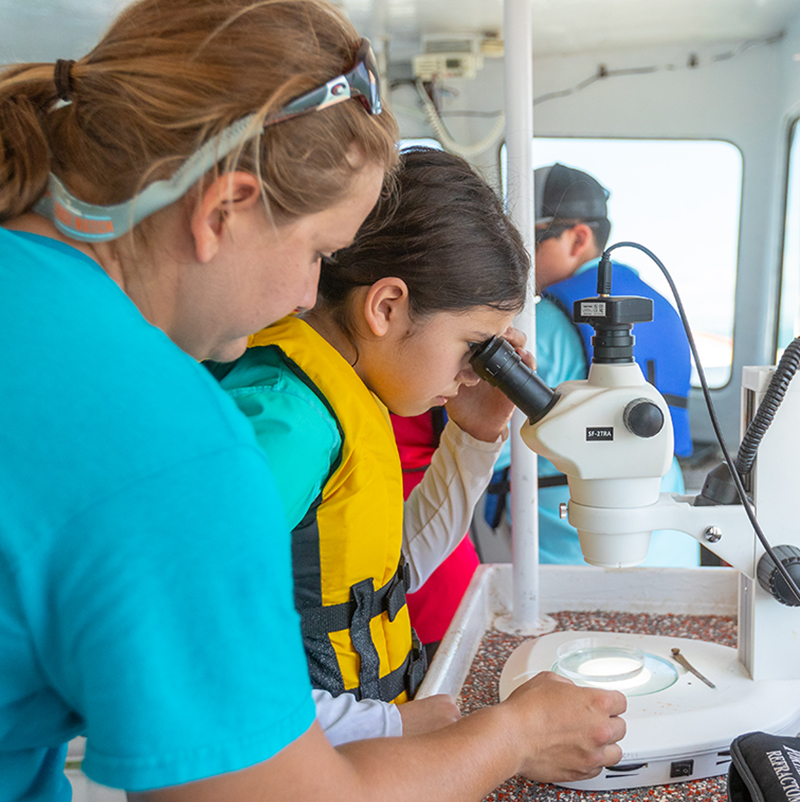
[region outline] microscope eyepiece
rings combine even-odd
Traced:
[[[549,387],[524,363],[511,345],[504,338],[494,337],[481,345],[470,361],[478,376],[501,390],[533,423],[540,420],[552,407],[560,396]]]

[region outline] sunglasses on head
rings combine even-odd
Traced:
[[[266,118],[264,126],[275,124],[305,113],[322,110],[338,103],[354,98],[358,100],[369,114],[380,114],[382,109],[380,97],[380,87],[378,71],[374,53],[368,40],[363,39],[357,52],[353,69],[332,79],[323,85],[296,98],[281,109]]]
[[[373,51],[368,40],[363,39],[357,52],[354,65],[349,71],[296,98],[260,123],[257,114],[250,114],[232,124],[193,153],[169,179],[154,181],[140,193],[127,201],[113,205],[99,205],[87,203],[75,197],[54,174],[50,174],[47,193],[36,205],[37,211],[54,222],[59,230],[77,240],[92,242],[113,240],[121,236],[150,215],[182,197],[205,172],[245,142],[256,137],[264,128],[306,113],[321,110],[353,98],[359,101],[369,114],[378,115],[381,111],[379,76]]]

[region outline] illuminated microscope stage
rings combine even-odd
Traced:
[[[800,727],[800,680],[752,681],[738,659],[736,649],[692,639],[612,633],[560,632],[524,642],[510,655],[500,678],[500,700],[505,699],[517,686],[541,670],[553,670],[581,684],[621,690],[627,696],[626,735],[620,744],[623,750],[622,762],[588,781],[561,784],[565,787],[592,791],[624,789],[702,779],[727,773],[730,757],[729,748],[734,736],[753,731],[795,735]],[[583,660],[559,655],[559,646],[591,638],[594,652],[582,647]],[[712,688],[671,658],[675,647],[703,675],[717,687]],[[602,675],[616,674],[618,680],[606,680]]]

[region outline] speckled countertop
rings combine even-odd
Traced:
[[[603,792],[580,791],[535,783],[518,777],[507,781],[486,797],[486,802],[633,802],[641,800],[648,802],[727,802],[727,778],[723,777],[644,788]],[[693,638],[736,647],[736,617],[634,614],[601,612],[563,612],[549,614],[557,623],[556,630],[601,631]],[[502,669],[510,653],[527,638],[489,630],[484,637],[458,699],[463,714],[498,702],[498,684]]]

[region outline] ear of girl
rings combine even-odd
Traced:
[[[371,286],[367,288],[363,302],[363,318],[367,328],[375,337],[383,338],[400,329],[408,330],[410,322],[409,315],[409,292],[405,281],[396,277],[386,277],[377,281]],[[355,298],[354,303],[359,304],[360,298]]]

